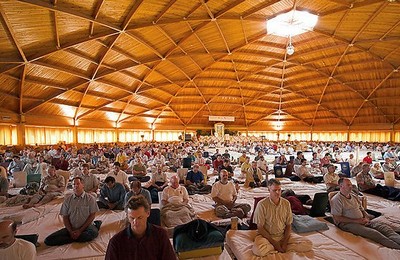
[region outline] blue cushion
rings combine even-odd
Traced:
[[[217,230],[213,230],[207,234],[207,238],[203,241],[194,241],[189,237],[188,233],[181,233],[177,235],[176,236],[174,242],[174,248],[176,252],[181,252],[188,251],[196,249],[204,248],[208,248],[217,246],[221,246],[222,247],[224,243],[224,238],[223,234],[219,231]]]
[[[328,230],[329,228],[326,223],[323,222],[311,217],[307,215],[294,215],[293,213],[293,218],[292,227],[293,231],[297,233],[303,233],[315,231]]]

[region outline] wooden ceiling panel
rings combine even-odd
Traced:
[[[128,62],[133,60],[131,59],[122,53],[119,52],[113,49],[110,49],[104,58],[104,64],[108,64],[106,65],[112,68],[118,67],[118,64],[128,63]]]
[[[10,77],[11,76],[6,76],[6,74],[2,74],[4,75],[0,75],[0,86],[2,86],[0,94],[5,95],[9,94],[11,95],[15,95],[15,97],[18,93],[18,87],[19,82],[18,78]]]
[[[162,61],[157,67],[157,71],[167,76],[169,80],[176,81],[187,80],[189,79],[187,73],[186,75],[183,69],[178,69],[177,66],[179,65],[169,62],[171,61],[166,60],[164,61]],[[158,77],[162,77],[158,74]],[[162,79],[165,80],[165,79],[166,78]]]
[[[161,58],[154,52],[154,48],[150,48],[145,44],[138,38],[128,34],[129,32],[125,33],[122,33],[116,42],[113,48],[117,51],[122,53],[126,53],[127,57],[132,59],[138,62],[143,63],[147,62],[149,60],[160,60]]]
[[[117,112],[117,110],[119,114],[120,113],[123,111],[127,104],[126,102],[117,101],[112,103],[111,103],[105,106],[103,106],[105,107],[100,109],[102,110],[106,110],[108,109],[113,110]]]
[[[45,57],[39,61],[42,63],[45,63],[50,65],[54,65],[55,68],[60,66],[61,68],[72,72],[76,71],[78,75],[88,75],[88,76],[95,70],[96,66],[97,65],[87,59],[83,59],[73,54],[67,52],[63,52],[59,51],[61,52],[57,52],[50,56]]]
[[[120,26],[124,21],[127,16],[129,15],[129,11],[136,5],[135,1],[128,1],[110,0],[106,0],[108,1],[103,1],[98,13],[98,19],[104,20],[116,25]]]
[[[85,95],[81,101],[83,106],[92,107],[102,107],[112,101],[110,101],[103,99],[88,95]]]
[[[104,94],[105,96],[109,96],[110,98],[115,97],[120,97],[132,93],[132,89],[128,86],[122,85],[122,83],[117,81],[115,82],[111,80],[113,79],[105,79],[101,81],[92,82],[89,88],[93,91],[99,92]]]
[[[34,6],[27,4],[11,1],[5,1],[1,3],[5,14],[4,19],[8,22],[11,27],[14,36],[25,55],[28,57],[38,52],[47,48],[52,48],[56,46],[53,28],[54,27],[51,14],[49,11],[43,8]]]
[[[160,101],[162,100],[152,98],[152,97],[147,96],[144,94],[137,94],[133,96],[132,101],[133,102],[138,103],[136,104],[141,104],[145,107],[149,107],[156,106],[165,105],[165,102]]]
[[[165,57],[167,53],[170,49],[174,48],[176,43],[175,44],[170,40],[168,35],[162,33],[158,28],[154,27],[148,28],[143,28],[132,31],[127,32],[127,35],[133,39],[140,42],[141,44],[145,46],[155,54],[161,58]]]
[[[0,53],[0,62],[18,62],[22,61],[22,60],[17,48],[13,42],[11,35],[7,32],[7,27],[4,26],[3,23],[0,23],[0,29],[1,27],[0,34],[0,39],[4,39],[0,41],[0,49],[2,50]],[[0,69],[1,67],[2,63],[1,65],[0,63]]]
[[[19,111],[19,106],[20,104],[18,96],[7,94],[0,93],[0,102],[3,104],[7,104],[7,106],[2,106],[0,107],[0,111],[8,112]]]
[[[202,68],[201,67],[194,59],[187,56],[177,59],[178,58],[168,58],[168,60],[171,64],[173,66],[178,67],[182,70],[183,74],[187,75],[189,78],[193,79],[198,73],[202,72]]]
[[[204,27],[200,29],[197,33],[198,36],[207,49],[212,53],[213,52],[223,52],[227,54],[228,54],[227,46],[225,44],[218,28],[215,24],[215,22],[211,22]]]
[[[66,68],[58,65],[58,64],[53,66],[49,64],[45,63],[32,63],[27,66],[26,76],[44,79],[44,80],[48,80],[56,84],[59,84],[60,86],[65,85],[65,83],[69,84],[79,79],[79,77],[85,77],[80,72],[76,70],[72,71],[68,70],[68,71],[62,70]]]
[[[56,93],[60,93],[60,89],[49,87],[39,84],[35,83],[31,83],[28,81],[29,82],[25,82],[23,90],[23,97],[34,98],[39,99],[36,101],[41,102],[42,102],[47,99],[46,98],[46,97],[55,95]],[[34,102],[34,99],[30,100]]]
[[[59,12],[52,12],[53,15],[52,20],[53,25],[55,37],[59,36],[59,41],[61,45],[71,42],[71,40],[78,39],[84,35],[89,36],[90,32],[90,22],[84,19],[80,19],[75,16]]]
[[[76,107],[71,106],[58,103],[53,103],[49,102],[44,106],[37,107],[34,111],[34,115],[47,115],[62,116],[69,117],[73,118],[76,110]]]

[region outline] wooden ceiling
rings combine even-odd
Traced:
[[[208,0],[0,0],[0,115],[0,123],[11,119],[12,123],[24,122],[28,124],[92,126],[101,127],[148,128],[153,124],[154,129],[174,129],[210,127],[215,122],[209,122],[208,116],[235,116],[235,121],[225,125],[230,128],[257,130],[274,130],[279,123],[282,130],[349,129],[400,129],[400,1],[372,0]],[[314,30],[291,38],[296,52],[290,56],[286,54],[287,38],[267,34],[266,20],[293,9],[308,11],[320,17]]]

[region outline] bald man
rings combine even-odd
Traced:
[[[22,259],[20,260],[31,259],[36,259],[36,248],[34,244],[23,239],[15,238],[16,231],[16,223],[10,220],[0,221],[0,259],[10,259],[17,260]]]
[[[170,203],[175,204],[181,205],[185,205],[187,204],[189,200],[189,196],[187,191],[185,187],[179,185],[179,178],[176,174],[170,178],[170,185],[166,187],[163,191],[162,196],[162,202],[163,206],[164,206]]]

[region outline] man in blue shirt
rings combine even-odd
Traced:
[[[111,176],[109,176],[104,180],[105,184],[100,190],[100,195],[99,200],[97,203],[99,208],[109,209],[114,210],[123,210],[124,208],[124,200],[126,192],[124,187],[122,184],[115,182],[115,178]]]
[[[206,194],[211,192],[211,186],[206,184],[204,181],[204,177],[202,172],[199,170],[199,166],[200,165],[196,164],[193,166],[193,170],[189,171],[186,178],[186,187],[190,195],[197,194]]]
[[[193,166],[193,170],[192,170],[187,173],[186,182],[187,185],[196,185],[204,183],[204,178],[203,173],[199,170],[199,166],[200,165],[196,164]]]

